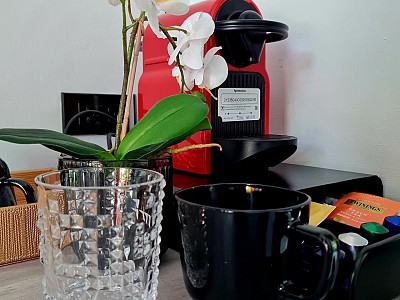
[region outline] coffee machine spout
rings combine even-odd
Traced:
[[[216,150],[213,154],[212,169],[215,174],[231,170],[244,169],[252,169],[256,166],[259,168],[267,169],[270,167],[274,167],[292,155],[297,150],[297,138],[292,136],[267,134],[269,135],[246,137],[220,138],[216,138],[215,142],[221,145],[222,151]]]

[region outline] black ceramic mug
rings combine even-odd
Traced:
[[[20,179],[12,178],[8,167],[4,160],[0,159],[0,207],[3,207],[16,205],[16,203],[13,192],[12,193],[11,187],[16,187],[20,189],[23,193],[26,199],[27,203],[35,203],[36,199],[34,190],[30,184]]]
[[[183,248],[181,255],[181,260],[186,288],[193,299],[297,299],[323,299],[333,287],[338,267],[338,241],[332,233],[324,229],[308,225],[310,204],[311,200],[309,196],[297,191],[263,185],[234,183],[232,184],[216,184],[200,186],[178,191],[175,195],[178,202],[178,214],[181,227],[181,236]],[[307,244],[320,248],[321,253],[317,268],[318,274],[315,284],[303,288],[301,277],[303,271],[301,265],[302,252]]]

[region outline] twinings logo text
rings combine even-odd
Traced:
[[[351,199],[348,199],[344,204],[355,206],[364,210],[365,210],[378,214],[382,214],[386,209],[386,208],[374,206],[373,205]]]

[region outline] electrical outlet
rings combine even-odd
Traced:
[[[62,109],[62,122],[63,132],[67,134],[76,135],[98,134],[102,135],[110,133],[115,133],[116,124],[116,120],[118,112],[120,99],[120,95],[110,94],[91,94],[69,93],[61,93]]]

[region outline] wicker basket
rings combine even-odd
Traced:
[[[24,203],[24,196],[16,188],[15,190],[17,205],[8,207],[0,208],[0,266],[11,264],[34,259],[39,257],[39,248],[38,250],[40,232],[36,225],[37,219],[37,204],[28,204]],[[18,178],[30,183],[36,191],[36,186],[34,183],[34,178],[38,175],[53,170],[51,169],[40,169],[38,170],[34,170],[14,172],[11,175],[12,178]]]

